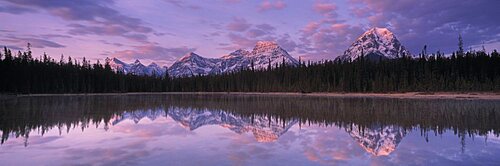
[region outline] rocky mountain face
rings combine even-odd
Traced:
[[[259,41],[251,52],[240,49],[233,52],[220,58],[205,58],[191,52],[177,60],[168,70],[170,75],[174,77],[183,77],[197,75],[203,75],[216,74],[239,71],[240,70],[253,68],[257,70],[261,69],[265,69],[270,66],[273,68],[283,63],[283,62],[289,65],[298,65],[298,61],[288,54],[289,53],[277,44],[277,43],[269,41]]]
[[[202,57],[195,53],[191,52],[189,52],[174,63],[168,70],[170,76],[177,77],[182,77],[200,75],[217,74],[221,72],[219,68],[220,59],[206,58]]]
[[[410,52],[406,50],[404,46],[403,46],[392,32],[385,28],[372,28],[363,34],[345,51],[343,55],[339,56],[337,59],[345,61],[351,61],[356,59],[363,55],[368,59],[377,61],[381,59],[392,59],[401,57],[406,56],[411,56]]]
[[[406,132],[401,128],[397,126],[374,126],[370,127],[362,128],[356,125],[354,125],[352,129],[348,131],[349,135],[361,145],[365,150],[373,155],[378,156],[386,156],[393,152],[406,134]]]
[[[160,76],[158,77],[164,76],[167,70],[165,67],[161,67],[155,63],[154,62],[150,64],[147,66],[143,65],[139,60],[137,60],[133,63],[128,64],[116,58],[106,58],[104,62],[109,63],[109,64],[113,70],[117,72],[121,72],[125,74],[141,75],[156,76]]]

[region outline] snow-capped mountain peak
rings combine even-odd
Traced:
[[[252,52],[260,52],[272,49],[276,49],[280,48],[278,44],[276,42],[272,41],[258,41],[255,46]]]
[[[357,39],[338,59],[346,61],[354,60],[362,56],[366,57],[368,59],[376,61],[382,59],[390,59],[399,58],[405,56],[411,56],[410,52],[406,50],[393,33],[386,28],[371,28],[360,36]]]
[[[271,41],[259,41],[253,49],[249,56],[253,59],[250,60],[254,63],[254,67],[257,69],[264,69],[268,67],[270,65],[271,67],[275,67],[275,66],[283,63],[283,62],[289,65],[298,65],[298,61],[294,58],[288,54],[288,52],[281,47],[275,42]]]

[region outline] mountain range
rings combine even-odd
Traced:
[[[106,62],[108,62],[114,70],[127,74],[164,76],[166,71],[171,77],[186,77],[200,75],[204,75],[219,74],[238,71],[244,69],[254,69],[259,70],[269,68],[273,68],[283,63],[294,66],[300,63],[294,58],[284,49],[275,42],[271,41],[258,41],[255,46],[251,51],[240,49],[218,58],[206,58],[193,52],[189,52],[177,60],[169,67],[161,67],[154,63],[147,66],[141,64],[138,59],[133,63],[127,64],[115,58],[106,58]],[[371,28],[356,39],[350,47],[340,56],[335,59],[349,62],[362,56],[368,59],[377,61],[381,59],[392,59],[406,56],[413,57],[410,53],[399,41],[393,33],[386,28]]]
[[[174,77],[181,77],[199,75],[219,74],[238,71],[242,69],[248,69],[252,68],[258,70],[268,68],[269,66],[274,67],[280,64],[285,63],[289,65],[298,65],[298,61],[287,53],[288,52],[281,47],[275,42],[269,41],[258,41],[252,51],[248,51],[241,49],[239,49],[227,55],[225,55],[220,58],[205,58],[193,52],[188,53],[175,62],[168,70],[169,74]]]
[[[139,60],[137,60],[133,63],[128,64],[123,62],[116,58],[106,58],[104,62],[108,63],[115,72],[121,72],[125,74],[141,75],[156,76],[164,76],[167,69],[166,67],[161,67],[155,63],[153,62],[150,64],[146,66],[142,64]]]

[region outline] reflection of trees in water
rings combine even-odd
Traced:
[[[418,127],[425,137],[429,132],[440,134],[447,130],[451,130],[461,138],[476,135],[484,135],[491,131],[498,136],[500,132],[500,102],[495,101],[439,100],[418,100],[396,99],[361,98],[294,97],[244,96],[208,95],[130,95],[128,96],[76,96],[20,98],[0,101],[0,128],[3,132],[2,137],[2,143],[11,135],[27,137],[32,130],[39,130],[42,134],[53,128],[70,128],[79,127],[84,128],[98,124],[104,121],[104,125],[109,125],[112,118],[125,112],[149,110],[162,110],[166,112],[170,107],[180,108],[216,110],[222,110],[243,117],[263,116],[285,123],[292,120],[299,120],[301,125],[318,124],[324,126],[336,126],[341,127],[348,131],[357,130],[363,132],[365,128],[371,128],[375,126],[397,126],[405,131]]]
[[[156,96],[65,96],[61,97],[25,97],[0,101],[0,129],[2,132],[2,143],[6,141],[10,134],[14,134],[17,137],[21,136],[28,137],[30,132],[37,129],[42,135],[46,132],[53,128],[58,128],[61,133],[61,129],[66,128],[68,133],[71,128],[81,127],[82,130],[92,126],[98,126],[102,121],[106,125],[110,125],[110,120],[115,116],[127,111],[134,111],[146,109],[159,109],[163,110],[162,105],[162,100]]]

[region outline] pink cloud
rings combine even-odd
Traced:
[[[307,35],[310,35],[317,31],[317,30],[320,26],[320,24],[316,22],[311,22],[307,24],[302,30],[303,33]]]
[[[274,10],[272,9],[276,10],[280,10],[285,8],[286,6],[286,5],[283,1],[279,0],[274,2],[267,0],[265,1],[264,1],[259,5],[258,10],[259,11],[264,12],[262,11]]]
[[[251,24],[246,21],[246,19],[242,18],[234,18],[232,22],[228,24],[227,25],[226,27],[228,30],[242,32],[246,30],[251,27]]]
[[[325,14],[330,13],[336,10],[337,8],[338,7],[334,4],[328,3],[319,3],[319,2],[314,4],[313,9],[317,12],[321,14]]]

